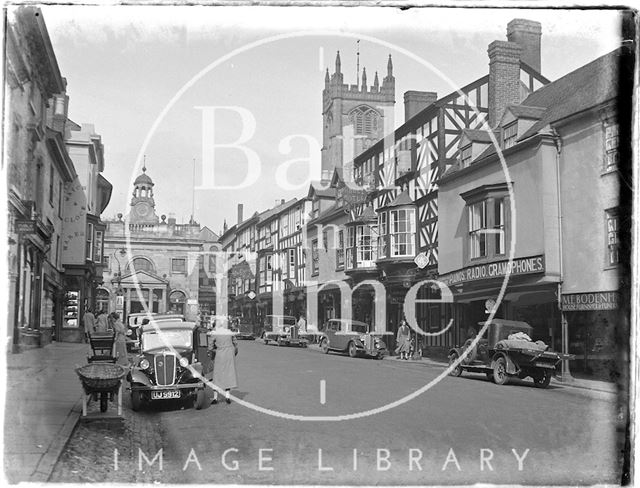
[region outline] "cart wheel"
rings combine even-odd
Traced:
[[[509,378],[506,369],[506,361],[504,357],[499,357],[495,362],[493,370],[493,380],[495,384],[500,385],[504,385],[508,383]]]
[[[135,390],[131,392],[131,398],[132,410],[135,411],[139,411],[142,405],[142,393],[139,391]]]
[[[459,377],[462,373],[462,368],[460,364],[458,366],[453,369],[452,370],[449,374],[454,377]],[[456,362],[459,358],[458,354],[454,352],[449,357],[449,365],[451,365]]]
[[[200,410],[204,408],[206,404],[207,400],[207,398],[203,389],[197,391],[195,405],[196,410]]]
[[[547,388],[549,385],[551,379],[551,375],[548,371],[544,371],[542,376],[535,377],[533,378],[534,382],[534,385],[538,388]]]
[[[108,393],[101,393],[100,400],[100,411],[103,412],[103,413],[107,411],[108,405]]]
[[[328,354],[329,350],[329,348],[328,339],[324,338],[321,343],[320,346],[320,348],[324,354]]]
[[[350,342],[348,346],[348,353],[351,358],[355,358],[357,355],[357,350],[356,346],[354,342]]]

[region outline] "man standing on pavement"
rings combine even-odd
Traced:
[[[85,338],[86,342],[89,342],[89,336],[95,332],[95,317],[90,308],[88,306],[85,311],[83,321],[84,319]]]
[[[96,326],[97,332],[102,333],[103,333],[107,332],[108,328],[108,320],[106,312],[104,310],[100,310],[96,319]]]

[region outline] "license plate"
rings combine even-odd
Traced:
[[[152,391],[151,394],[151,398],[152,400],[161,399],[179,399],[180,397],[180,391],[176,390],[170,390],[166,391]]]

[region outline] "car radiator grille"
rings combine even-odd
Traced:
[[[172,385],[175,383],[176,369],[176,359],[174,355],[170,354],[165,354],[161,355],[156,355],[154,359],[154,366],[157,386],[165,386]]]
[[[374,342],[374,338],[371,336],[367,335],[364,339],[363,344],[366,350],[372,350],[373,348]]]

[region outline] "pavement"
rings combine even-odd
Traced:
[[[32,482],[44,482],[49,480],[57,461],[71,436],[81,415],[81,384],[74,370],[85,363],[90,349],[88,344],[53,343],[44,347],[7,355],[7,376],[4,433],[4,476],[7,483]],[[616,384],[593,380],[577,379],[569,383],[554,380],[554,385],[566,388],[588,390],[602,394],[615,394],[617,390]],[[384,360],[442,368],[448,365],[444,362],[426,358],[405,361],[394,357],[388,357]]]
[[[73,431],[80,416],[82,388],[74,369],[86,363],[90,348],[88,344],[65,343],[53,343],[41,348],[30,349],[14,354],[7,354],[4,423],[4,480],[9,483],[47,481],[57,461]]]

